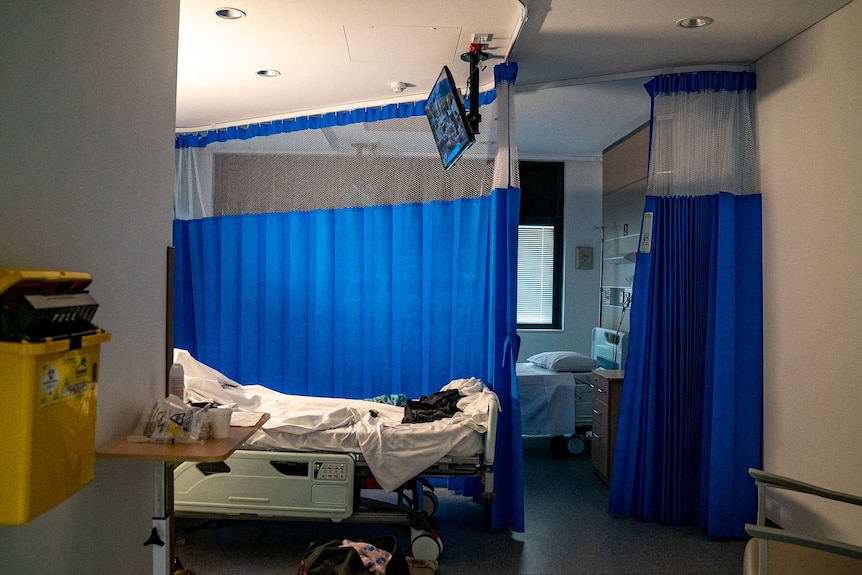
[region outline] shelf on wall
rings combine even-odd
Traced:
[[[604,257],[603,261],[610,264],[634,264],[636,259],[636,252],[629,252],[623,255]]]
[[[613,237],[604,239],[605,242],[614,241],[631,238],[639,237],[640,233],[635,233],[631,234],[627,234],[622,236]]]

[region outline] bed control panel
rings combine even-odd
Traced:
[[[328,519],[339,521],[352,516],[354,505],[355,459],[349,454],[301,452],[280,452],[241,450],[236,452],[216,469],[203,469],[192,463],[182,463],[174,472],[174,508],[178,515],[202,515],[219,514],[293,518]]]
[[[314,467],[314,477],[319,480],[342,481],[347,480],[347,465],[343,462],[315,462]]]

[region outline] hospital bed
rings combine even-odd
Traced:
[[[591,402],[591,371],[579,372],[563,372],[550,370],[528,362],[516,363],[516,370],[521,408],[522,434],[526,436],[546,436],[557,437],[570,436],[567,441],[567,449],[574,454],[580,454],[584,448],[583,440],[576,430],[591,426],[592,419]]]
[[[557,351],[535,354],[526,361],[517,363],[516,370],[522,418],[522,434],[528,436],[547,436],[564,439],[568,452],[578,455],[585,449],[585,438],[592,423],[592,390],[594,386],[592,376],[592,369],[620,369],[624,362],[626,347],[626,334],[605,328],[593,328],[592,333],[590,356],[573,352]]]
[[[499,401],[496,395],[476,378],[453,380],[440,391],[458,390],[458,412],[451,417],[419,423],[403,423],[404,407],[373,401],[282,394],[259,385],[241,385],[198,361],[184,350],[175,350],[175,363],[183,364],[186,400],[193,402],[213,402],[234,407],[232,426],[241,423],[245,414],[268,412],[271,418],[247,440],[246,445],[222,463],[182,463],[174,472],[174,512],[179,516],[289,519],[403,523],[410,526],[412,554],[419,559],[436,559],[442,550],[442,540],[429,521],[439,504],[429,478],[480,477],[483,484],[482,502],[494,502],[493,467]],[[382,498],[362,496],[367,492],[384,494]]]

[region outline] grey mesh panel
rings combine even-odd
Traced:
[[[465,157],[449,171],[444,171],[439,157],[409,157],[394,155],[367,156],[216,153],[214,157],[214,215],[278,212],[418,203],[480,197],[492,192],[493,160]]]

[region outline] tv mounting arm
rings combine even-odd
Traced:
[[[466,119],[474,134],[478,134],[481,120],[481,115],[479,112],[479,63],[488,59],[490,55],[482,51],[488,44],[480,43],[471,43],[469,51],[461,55],[462,61],[469,62],[470,66],[470,70],[468,84],[468,93],[469,109],[466,114]]]

